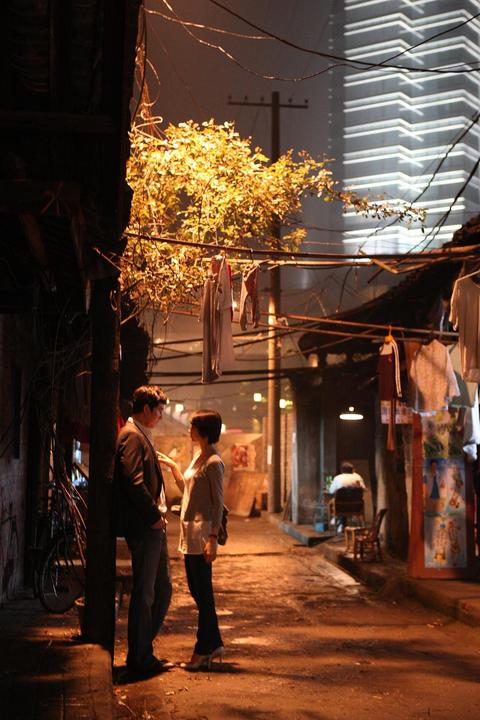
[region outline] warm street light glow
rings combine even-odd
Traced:
[[[279,406],[281,409],[285,409],[287,406],[287,402],[284,398],[280,398],[279,401]]]
[[[225,433],[226,429],[226,425],[222,423],[221,430],[222,433]]]
[[[262,401],[263,399],[262,393],[256,392],[253,395],[253,401],[257,403]]]
[[[184,405],[181,403],[176,403],[175,406],[175,411],[179,413],[183,412],[184,408]]]
[[[348,412],[342,412],[339,416],[339,418],[343,420],[354,421],[362,420],[364,416],[360,413],[354,411],[354,408],[355,407],[351,406],[348,408]]]

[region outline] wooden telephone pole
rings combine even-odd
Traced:
[[[281,350],[280,341],[276,336],[273,327],[268,337],[268,371],[269,375],[268,384],[267,444],[268,488],[268,511],[274,513],[280,512],[281,508],[280,431],[280,411],[281,381],[279,374],[281,367]],[[281,103],[279,92],[274,90],[271,95],[271,103],[265,103],[262,97],[261,102],[250,102],[246,97],[244,101],[234,101],[229,98],[228,103],[230,105],[271,108],[271,163],[276,162],[280,156],[280,109],[308,109],[308,100],[303,104]],[[275,325],[281,312],[281,274],[279,266],[270,271],[269,307],[269,324]],[[275,223],[273,229],[273,235],[280,240],[281,234],[281,228],[279,223]]]

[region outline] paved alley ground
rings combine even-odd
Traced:
[[[374,719],[411,720],[480,719],[480,630],[460,623],[399,597],[380,597],[322,559],[317,549],[302,546],[264,519],[231,519],[229,541],[214,566],[217,605],[225,646],[225,662],[210,671],[190,673],[178,668],[146,681],[115,685],[119,719],[166,720],[240,720],[250,719],[307,720]],[[185,582],[182,559],[175,550],[177,527],[173,521],[169,526],[174,594],[166,628],[156,640],[156,655],[174,661],[189,659],[194,641],[196,613]],[[126,652],[126,601],[117,628],[115,675],[121,681]]]

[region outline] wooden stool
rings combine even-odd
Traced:
[[[365,528],[360,526],[346,526],[344,531],[346,548],[345,552],[353,552],[355,545],[355,539],[357,535],[363,533],[365,530]]]

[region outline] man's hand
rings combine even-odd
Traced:
[[[162,515],[156,523],[151,526],[152,529],[166,529],[167,523],[167,522],[166,518]]]
[[[209,563],[213,562],[216,558],[217,554],[217,549],[218,545],[216,537],[210,536],[205,544],[204,549],[204,557],[206,562]]]

